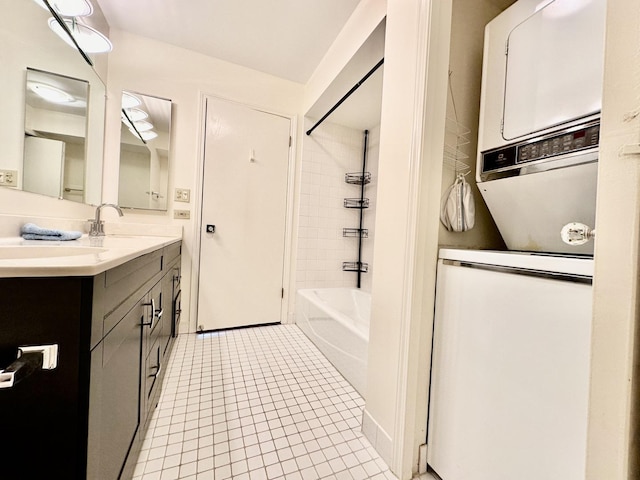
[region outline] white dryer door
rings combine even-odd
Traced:
[[[478,187],[509,250],[580,254],[593,254],[594,241],[579,246],[567,245],[562,241],[560,233],[564,225],[571,222],[581,222],[595,229],[595,216],[597,177],[597,162],[596,162],[478,183]]]
[[[555,0],[515,27],[508,38],[506,77],[503,124],[503,136],[505,140],[513,140],[532,133],[599,112],[601,108],[605,28],[606,0]]]

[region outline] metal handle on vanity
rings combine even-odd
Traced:
[[[150,303],[144,303],[141,305],[146,306],[150,306],[151,308],[151,312],[150,321],[148,322],[142,322],[143,327],[144,326],[149,326],[152,330],[155,324],[154,319],[155,321],[157,311],[155,307],[155,299],[152,298]]]
[[[151,367],[152,368],[157,368],[156,372],[153,374],[148,376],[150,377],[157,378],[160,373],[162,370],[162,366],[160,358],[160,351],[158,348],[157,353],[157,366]]]
[[[0,370],[0,389],[11,388],[38,370],[42,369],[47,370],[56,369],[58,360],[58,344],[51,345],[29,346],[23,346],[18,348],[17,357],[6,369]]]

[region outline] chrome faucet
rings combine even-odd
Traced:
[[[119,206],[114,204],[106,203],[97,206],[96,210],[95,219],[89,219],[91,222],[89,236],[95,237],[96,236],[104,236],[104,222],[101,218],[101,209],[104,207],[111,207],[117,210],[120,217],[122,217],[123,213]]]

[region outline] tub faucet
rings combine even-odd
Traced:
[[[94,219],[89,219],[91,222],[89,236],[104,236],[104,222],[101,218],[101,209],[104,207],[111,207],[117,210],[120,217],[122,217],[123,213],[119,206],[114,204],[106,203],[98,206],[97,205],[95,217]]]

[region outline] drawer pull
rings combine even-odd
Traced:
[[[155,307],[155,299],[152,298],[150,303],[144,303],[141,305],[146,306],[150,306],[151,308],[150,322],[145,322],[143,321],[142,325],[145,326],[149,326],[152,330],[154,327],[157,309]]]
[[[148,376],[150,377],[157,378],[160,373],[162,369],[162,367],[159,363],[157,366],[151,367],[157,369],[155,373]]]
[[[153,366],[150,368],[154,368],[157,369],[155,373],[151,375],[149,375],[149,377],[153,377],[155,382],[162,369],[162,363],[160,357],[161,355],[159,347],[157,350],[157,366]]]

